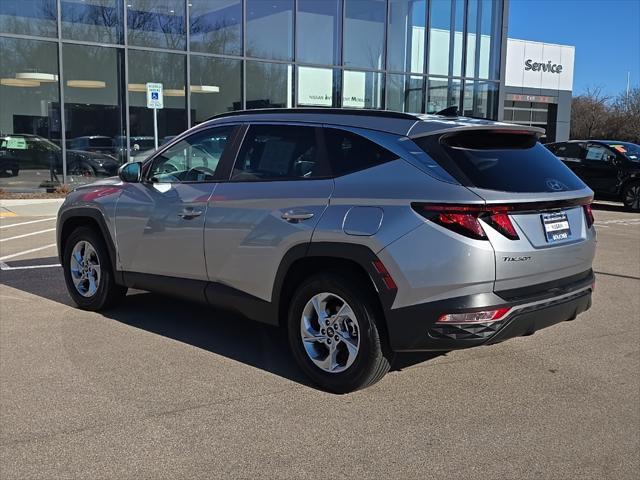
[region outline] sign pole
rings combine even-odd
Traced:
[[[153,111],[154,131],[154,144],[156,151],[158,148],[158,135],[157,116],[157,108],[154,108]]]

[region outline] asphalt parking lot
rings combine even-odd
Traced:
[[[497,345],[439,355],[399,356],[392,372],[372,388],[339,397],[313,388],[294,364],[282,332],[226,313],[143,292],[132,292],[122,306],[99,315],[74,309],[66,292],[55,249],[54,217],[0,217],[0,479],[121,478],[125,479],[196,478],[365,478],[636,479],[640,468],[640,216],[606,203],[595,210],[599,238],[596,262],[597,284],[592,308],[576,320]]]

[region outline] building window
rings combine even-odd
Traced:
[[[0,122],[0,188],[18,187],[32,189],[46,186],[45,182],[62,183],[62,162],[60,113],[59,108],[58,55],[56,43],[40,41],[0,37]]]
[[[186,45],[185,22],[185,0],[127,0],[127,11],[128,41],[130,45],[161,48],[184,50]]]
[[[247,18],[246,55],[250,57],[281,60],[293,60],[293,14],[294,0],[247,0],[246,4]]]
[[[382,0],[345,0],[344,39],[344,65],[354,67],[380,69],[384,68],[384,44],[386,9],[386,2]]]
[[[342,106],[349,108],[360,108],[379,109],[383,108],[382,102],[384,75],[379,72],[349,71],[345,70],[343,73],[343,97]]]
[[[421,113],[423,108],[423,85],[424,81],[422,76],[415,76],[395,74],[387,74],[387,87],[386,91],[387,105],[386,109],[404,112]]]
[[[188,5],[190,12],[190,48],[194,51],[210,53],[234,55],[242,55],[242,0],[189,0]]]
[[[319,106],[328,107],[337,106],[336,97],[336,89],[338,74],[339,71],[329,68],[307,67],[299,66],[297,72],[297,104],[301,106]]]
[[[116,44],[121,44],[123,40],[123,3],[119,0],[64,0],[61,4],[62,34],[63,38],[77,40]]]
[[[246,109],[267,108],[271,107],[278,108],[291,107],[293,94],[292,86],[293,80],[293,66],[288,64],[272,63],[253,61],[246,61]]]
[[[481,36],[479,42],[479,72],[478,77],[482,79],[490,79],[494,80],[499,79],[501,56],[500,47],[502,39],[501,35],[502,31],[502,18],[503,8],[501,0],[481,0]]]
[[[340,63],[340,30],[342,11],[342,2],[338,0],[298,0],[298,8],[296,20],[297,42],[297,50],[296,61],[324,65],[336,65]]]
[[[452,79],[453,80],[435,78],[437,79],[429,79],[428,86],[428,99],[426,111],[428,113],[436,113],[448,107],[455,106],[459,106],[460,102],[460,95],[461,85],[460,80]]]
[[[391,0],[390,4],[387,46],[387,70],[423,73],[424,69],[425,30],[426,12],[426,0]]]
[[[126,134],[123,104],[123,90],[118,73],[123,71],[123,63],[124,51],[114,48],[66,44],[63,46],[65,127],[67,144],[67,170],[69,183],[82,182],[101,175],[108,176],[116,174],[114,162],[109,161],[109,156],[121,163],[126,162]],[[98,161],[90,161],[78,152],[90,152]]]
[[[192,55],[191,60],[191,84],[190,88],[191,102],[191,120],[193,125],[200,123],[217,114],[242,109],[241,88],[241,60],[207,57]]]
[[[153,148],[154,125],[153,120],[153,111],[147,108],[146,95],[146,83],[161,83],[163,87],[163,98],[164,108],[157,111],[158,130],[159,144],[167,141],[187,128],[187,114],[185,106],[185,56],[180,54],[129,50],[129,83],[127,87],[129,95],[130,146],[132,150],[131,154],[136,155],[143,150]]]
[[[56,0],[0,0],[0,32],[27,35],[57,37],[57,13]]]

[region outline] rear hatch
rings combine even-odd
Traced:
[[[563,288],[590,276],[595,247],[595,235],[590,207],[593,192],[558,159],[537,141],[539,131],[535,129],[515,130],[512,125],[508,130],[497,127],[465,129],[449,133],[412,138],[414,142],[435,160],[458,181],[485,201],[485,207],[474,214],[495,251],[496,269],[495,292],[506,298],[526,297]]]

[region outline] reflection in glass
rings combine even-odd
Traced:
[[[185,56],[180,54],[129,50],[129,82],[128,87],[130,110],[129,108],[130,133],[131,137],[129,154],[135,156],[135,160],[141,160],[147,156],[153,148],[153,111],[146,106],[146,83],[150,82],[163,84],[163,95],[164,108],[158,111],[158,129],[159,145],[187,129],[187,117],[185,105]]]
[[[342,106],[350,108],[361,108],[382,109],[382,96],[384,77],[382,73],[374,72],[348,71],[346,69],[343,73],[343,101]]]
[[[292,81],[293,65],[280,64],[252,61],[246,61],[246,108],[250,109],[274,107],[275,108],[288,107],[292,107]]]
[[[428,113],[436,113],[439,111],[451,106],[459,106],[460,100],[460,80],[434,79],[429,79],[428,86],[428,99],[426,111]]]
[[[422,113],[423,87],[423,78],[420,76],[415,76],[395,74],[387,74],[387,88],[386,92],[387,102],[387,109],[404,112],[418,113]]]
[[[127,0],[128,43],[131,45],[184,50],[186,42],[185,27],[185,0]]]
[[[478,7],[479,3],[478,0],[468,0],[467,23],[467,34],[466,57],[466,62],[465,77],[477,77],[475,57],[476,55],[476,43],[478,28],[477,29],[478,15]]]
[[[297,60],[303,62],[330,65],[338,65],[340,61],[340,30],[342,10],[341,0],[298,0],[298,8],[296,21],[297,31]]]
[[[449,0],[432,0],[430,4],[430,17],[429,56],[429,61],[428,66],[430,74],[439,75],[448,75],[449,69],[450,38],[451,22],[451,14],[452,2]]]
[[[426,0],[391,0],[390,5],[387,45],[387,66],[388,70],[415,72],[423,73],[424,60],[426,9]]]
[[[62,156],[60,147],[61,131],[59,108],[58,61],[57,44],[48,42],[0,37],[0,188],[9,190],[16,187],[24,190],[35,189],[62,183]]]
[[[246,49],[247,56],[260,58],[284,60],[291,60],[293,56],[293,16],[294,0],[246,0],[246,7],[247,16]]]
[[[217,114],[242,109],[241,96],[241,60],[216,58],[191,55],[191,85],[190,89],[191,99],[191,120],[193,125],[200,123]]]
[[[328,68],[306,67],[300,66],[298,69],[296,94],[297,92],[297,103],[301,106],[323,106],[328,107],[337,106],[335,101],[337,97],[335,94],[335,80],[337,76],[335,70]]]
[[[386,9],[386,2],[382,0],[345,0],[344,37],[344,65],[375,69],[382,69],[384,65],[384,44]]]
[[[242,0],[189,0],[188,5],[190,12],[190,37],[191,49],[195,51],[220,54],[242,55]]]
[[[484,79],[498,79],[500,72],[500,51],[501,39],[502,17],[502,3],[498,0],[480,0],[481,24],[481,34],[479,47],[479,70],[478,77]]]
[[[126,151],[117,141],[125,135],[125,126],[122,104],[122,86],[117,72],[123,71],[123,51],[116,48],[63,44],[63,59],[65,84],[64,95],[65,120],[67,147],[67,172],[71,183],[86,181],[96,176],[115,176],[120,164],[126,160]]]
[[[497,118],[497,105],[499,85],[495,82],[487,82],[466,80],[464,92],[464,115],[493,119]]]
[[[118,0],[63,0],[61,4],[62,26],[62,38],[70,39],[119,44],[123,42],[123,22],[122,1]]]
[[[57,24],[56,19],[57,15],[56,0],[0,0],[0,32],[29,35],[55,37],[57,34]]]
[[[465,12],[464,8],[465,2],[464,0],[451,0],[454,11],[454,23],[452,31],[453,41],[453,57],[451,74],[454,76],[462,76],[462,65],[463,59],[462,55],[463,45],[463,38],[464,20]]]

